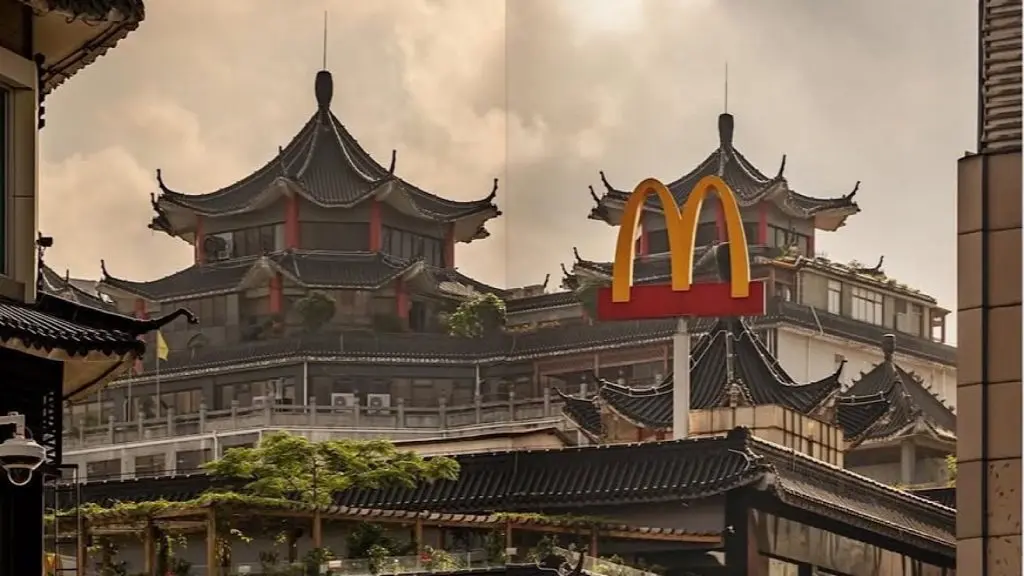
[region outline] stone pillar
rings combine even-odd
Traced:
[[[1021,159],[1019,142],[1016,150],[970,155],[960,160],[958,170],[958,367],[957,574],[985,575],[1021,574]]]

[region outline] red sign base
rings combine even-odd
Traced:
[[[640,285],[632,287],[630,302],[612,302],[611,287],[600,288],[597,295],[597,316],[599,320],[622,320],[657,319],[683,317],[717,317],[760,316],[766,313],[766,287],[763,281],[752,281],[749,285],[749,296],[745,298],[732,298],[730,283],[708,283],[692,284],[688,291],[674,291],[670,285]]]

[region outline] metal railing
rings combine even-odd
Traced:
[[[313,403],[304,406],[276,404],[241,407],[236,400],[229,410],[209,410],[202,404],[198,413],[177,415],[172,409],[160,418],[140,418],[132,422],[117,421],[111,416],[105,425],[73,427],[64,435],[64,452],[141,442],[150,442],[207,435],[211,436],[273,428],[290,428],[348,430],[358,435],[412,437],[458,435],[459,430],[488,427],[507,429],[509,424],[535,424],[540,421],[558,419],[562,404],[546,390],[541,398],[518,399],[511,393],[506,400],[486,402],[478,398],[471,405],[449,406],[443,398],[433,407],[408,407],[401,398],[388,407],[374,407],[359,405],[344,407],[323,406]]]

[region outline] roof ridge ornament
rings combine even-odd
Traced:
[[[491,191],[485,200],[489,202],[493,200],[496,196],[498,190],[499,184],[499,178],[495,177],[493,180],[493,186]]]
[[[324,111],[329,110],[333,95],[333,79],[331,73],[326,70],[319,70],[315,76],[314,91],[319,110]]]
[[[395,173],[396,164],[397,156],[397,149],[392,149],[390,164],[388,168],[388,173],[392,175]]]
[[[853,190],[843,197],[847,200],[852,200],[858,192],[861,181],[858,180],[855,184]]]
[[[718,129],[720,140],[720,148],[725,151],[731,151],[733,146],[734,124],[734,117],[730,114],[726,112],[719,115],[718,120]]]
[[[891,334],[886,334],[882,337],[881,348],[883,352],[884,360],[887,364],[893,362],[893,357],[895,350],[895,335],[890,333]]]
[[[786,167],[787,159],[787,155],[784,153],[782,156],[781,162],[776,176],[775,177],[776,180],[780,180],[783,178],[783,174]]]

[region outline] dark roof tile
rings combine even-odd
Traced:
[[[722,406],[728,403],[730,391],[734,390],[741,395],[737,399],[740,404],[765,405],[781,405],[805,414],[812,412],[840,389],[839,370],[818,381],[807,384],[797,384],[783,369],[745,322],[737,319],[721,320],[693,345],[690,376],[691,396],[691,409],[698,410]],[[651,389],[636,389],[601,380],[598,396],[601,402],[631,422],[639,426],[661,429],[672,427],[674,379],[670,375]],[[575,422],[579,422],[573,413],[568,415]]]
[[[786,213],[795,217],[810,218],[823,213],[833,213],[840,217],[835,223],[825,227],[829,229],[841,226],[847,216],[858,213],[860,209],[853,200],[854,193],[834,198],[815,198],[792,191],[783,175],[785,164],[785,156],[776,176],[768,177],[748,161],[732,144],[733,116],[723,113],[719,118],[720,146],[693,170],[666,185],[679,205],[684,203],[699,180],[707,176],[720,175],[734,192],[740,205],[747,206],[771,199]],[[604,219],[606,201],[624,202],[631,192],[613,188],[603,177],[607,193],[598,200],[598,207],[591,214],[591,218]],[[660,211],[661,207],[656,198],[649,198],[646,205],[651,209]]]
[[[392,167],[386,168],[375,161],[330,111],[329,95],[290,143],[280,150],[278,155],[257,171],[231,185],[211,193],[194,195],[177,192],[167,188],[159,177],[162,193],[156,201],[157,216],[152,225],[157,228],[168,227],[162,212],[171,206],[177,206],[203,214],[216,215],[246,212],[268,202],[272,192],[271,183],[280,178],[296,184],[309,200],[324,207],[349,207],[361,203],[376,194],[387,191],[402,196],[420,217],[442,222],[450,222],[473,215],[486,214],[480,222],[501,214],[492,202],[497,188],[481,200],[465,202],[449,200],[427,192],[395,176]],[[333,83],[329,72],[320,71],[316,82]]]

